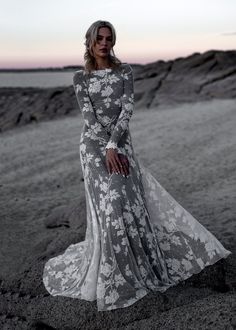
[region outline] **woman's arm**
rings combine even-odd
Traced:
[[[123,70],[124,88],[124,92],[122,97],[121,98],[122,109],[120,113],[119,117],[113,130],[110,138],[106,146],[106,149],[112,148],[117,150],[119,149],[117,145],[120,139],[128,127],[129,123],[129,121],[133,113],[134,103],[134,89],[133,72],[131,67],[129,64],[125,64]]]
[[[102,125],[97,119],[95,115],[94,111],[89,95],[87,85],[84,74],[83,70],[79,70],[74,73],[73,80],[73,85],[78,103],[81,110],[84,121],[89,130],[85,134],[94,140],[99,140],[106,147],[109,140],[109,136],[105,129]]]

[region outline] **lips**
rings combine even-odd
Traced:
[[[99,49],[102,51],[107,52],[107,48],[101,48],[103,49]]]

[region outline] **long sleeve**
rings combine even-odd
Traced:
[[[102,125],[97,119],[90,99],[84,73],[82,69],[74,73],[73,78],[73,85],[78,103],[85,123],[88,128],[88,132],[84,133],[89,137],[94,140],[99,140],[105,147],[109,140],[109,136],[105,129]]]
[[[119,140],[127,129],[129,124],[129,121],[133,113],[134,103],[134,87],[133,72],[131,67],[129,64],[125,64],[124,68],[123,69],[124,89],[123,94],[121,98],[121,102],[122,108],[119,116],[115,126],[113,130],[109,140],[106,146],[106,149],[111,148],[119,150],[118,145]]]

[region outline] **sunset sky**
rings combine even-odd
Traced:
[[[116,54],[122,61],[132,63],[148,63],[161,59],[166,60],[189,55],[195,52],[203,52],[210,49],[227,50],[236,49],[236,0],[168,0],[164,1],[154,0],[139,1],[135,0],[83,0],[43,0],[39,1],[25,0],[0,0],[0,43],[1,47],[0,56],[0,68],[53,67],[71,65],[83,65],[84,43],[84,35],[89,26],[95,21],[100,19],[109,21],[114,25],[117,35],[117,42],[114,48]]]

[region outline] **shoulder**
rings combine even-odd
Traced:
[[[133,71],[133,70],[130,64],[125,62],[123,64],[122,62],[120,66],[121,68],[123,73],[132,73]]]
[[[76,84],[80,83],[84,80],[85,76],[85,70],[83,69],[79,69],[81,70],[74,71],[73,74],[73,83]]]

